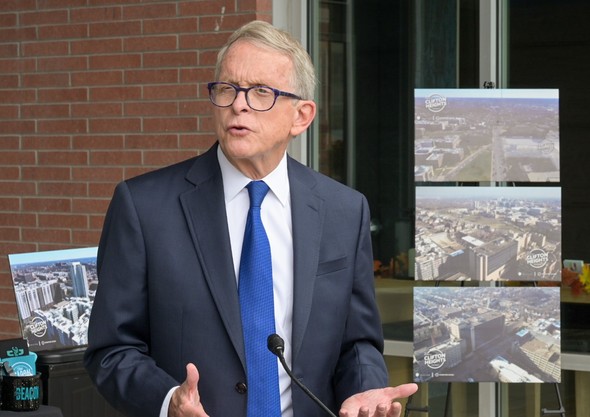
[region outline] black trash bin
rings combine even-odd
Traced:
[[[43,404],[61,408],[64,417],[124,417],[124,415],[112,408],[101,395],[91,381],[83,365],[83,357],[85,348],[75,348],[59,351],[38,352],[37,369],[41,374],[43,390]]]

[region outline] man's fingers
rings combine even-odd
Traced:
[[[190,390],[193,391],[197,389],[197,387],[199,379],[199,374],[197,369],[195,365],[191,363],[189,363],[186,367],[187,376],[185,382]]]

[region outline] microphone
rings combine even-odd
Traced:
[[[321,408],[331,417],[336,417],[326,405],[321,402],[312,392],[295,377],[290,369],[287,364],[284,357],[284,341],[279,335],[275,334],[268,335],[267,344],[268,350],[278,357],[282,366],[293,382],[298,386]]]

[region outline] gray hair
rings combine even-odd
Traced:
[[[269,23],[263,21],[255,20],[244,25],[233,33],[218,54],[215,71],[215,80],[219,80],[219,77],[224,58],[232,44],[239,40],[244,40],[252,43],[258,46],[269,48],[282,54],[290,58],[293,63],[293,73],[291,78],[291,82],[296,94],[307,100],[313,100],[316,84],[316,76],[314,67],[310,57],[299,41],[294,38],[288,33],[275,27]]]

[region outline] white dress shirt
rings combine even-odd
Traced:
[[[277,167],[268,175],[262,179],[270,188],[261,205],[261,216],[269,241],[271,249],[276,333],[284,339],[285,345],[284,357],[287,363],[291,367],[291,343],[293,304],[293,247],[290,190],[287,169],[286,153]],[[244,233],[250,202],[246,185],[252,180],[244,175],[229,162],[219,147],[217,152],[222,174],[227,218],[235,273],[237,281],[241,255]],[[278,363],[281,400],[282,417],[293,417],[290,377]],[[162,406],[160,417],[166,417],[171,397],[175,387],[168,394]]]

